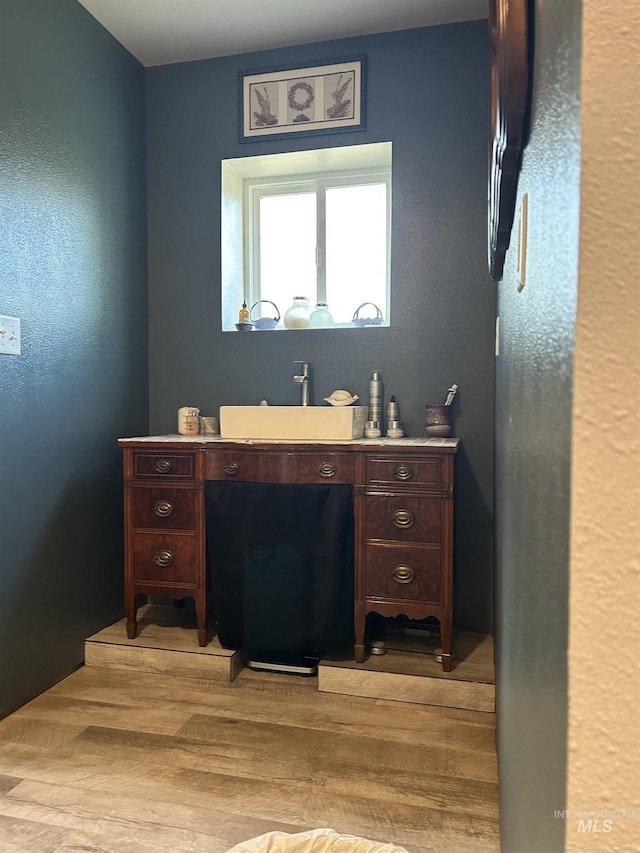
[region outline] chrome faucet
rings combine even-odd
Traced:
[[[293,382],[301,385],[301,398],[300,405],[304,407],[309,406],[309,396],[310,366],[309,362],[301,361],[295,361],[294,364],[300,364],[301,368],[299,374],[293,376]]]

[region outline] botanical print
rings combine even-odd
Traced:
[[[315,101],[315,89],[314,91],[315,80],[309,79],[307,80],[297,80],[288,87],[287,99],[289,110],[288,119],[294,123],[305,122],[312,120],[312,116],[308,115],[307,112],[316,112],[310,109]]]
[[[278,124],[278,117],[272,112],[271,103],[271,95],[277,103],[278,86],[273,84],[269,85],[261,84],[259,85],[252,85],[250,89],[252,105],[256,102],[260,110],[253,109],[252,114],[251,125],[254,127],[264,127]]]
[[[333,75],[325,77],[325,90],[333,101],[333,105],[326,109],[327,117],[332,120],[343,118],[351,118],[353,115],[353,102],[351,97],[347,98],[347,95],[353,95],[354,72],[350,72],[337,75]],[[330,102],[325,94],[325,103]]]

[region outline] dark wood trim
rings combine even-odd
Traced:
[[[492,279],[497,282],[502,278],[505,257],[510,241],[514,218],[518,179],[525,140],[526,119],[529,101],[528,45],[529,31],[527,0],[489,0],[489,23],[491,58],[490,83],[490,130],[488,208],[488,250],[489,272]]]

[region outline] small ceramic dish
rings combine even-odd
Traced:
[[[236,323],[235,325],[237,330],[242,331],[248,331],[253,329],[253,324],[251,323]]]
[[[328,397],[324,398],[324,400],[334,407],[346,406],[351,404],[359,399],[358,395],[351,395],[347,390],[336,390]]]

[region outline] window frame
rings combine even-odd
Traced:
[[[391,165],[327,170],[277,176],[244,178],[243,190],[244,270],[244,297],[250,305],[268,297],[261,295],[260,268],[260,198],[266,195],[272,196],[314,192],[316,197],[316,301],[326,302],[326,255],[325,251],[326,215],[326,191],[331,188],[363,185],[386,184],[386,269],[385,304],[380,306],[385,320],[383,325],[388,326],[390,319],[391,212],[392,169]],[[350,322],[336,323],[336,327],[352,327]]]

